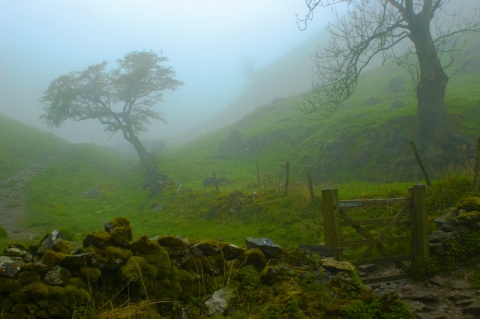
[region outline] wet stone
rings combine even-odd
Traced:
[[[283,249],[282,247],[274,243],[271,239],[267,238],[255,239],[257,238],[248,237],[246,240],[246,245],[247,249],[250,249],[257,248],[261,250],[267,258],[273,258],[278,259],[282,257]]]

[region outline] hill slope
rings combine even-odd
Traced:
[[[0,114],[0,148],[0,180],[10,175],[24,167],[34,162],[49,156],[68,144],[68,142],[50,133],[45,132],[10,118],[4,115]]]

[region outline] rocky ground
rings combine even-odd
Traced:
[[[406,279],[394,281],[389,281],[366,285],[370,288],[374,290],[376,294],[381,295],[387,292],[394,292],[400,296],[407,304],[418,319],[441,319],[480,318],[480,289],[474,289],[471,284],[472,280],[472,269],[466,265],[466,267],[450,272],[437,275],[430,279],[422,281],[415,281],[411,279]],[[392,266],[382,269],[377,269],[369,273],[363,273],[363,278],[389,276],[402,274],[402,270]]]

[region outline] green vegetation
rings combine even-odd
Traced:
[[[0,114],[0,180],[7,177],[26,166],[31,164],[36,161],[41,160],[53,155],[66,146],[68,142],[51,134],[21,123]]]

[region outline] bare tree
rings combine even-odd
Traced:
[[[300,29],[305,28],[318,7],[331,7],[337,18],[336,23],[327,25],[327,30],[331,36],[329,43],[316,51],[313,57],[316,66],[315,79],[304,103],[301,108],[305,113],[318,112],[327,117],[337,110],[340,104],[350,98],[355,91],[362,72],[376,58],[381,58],[383,62],[393,61],[402,65],[411,72],[416,89],[418,126],[416,133],[417,140],[423,147],[442,149],[464,140],[455,131],[445,103],[445,93],[449,78],[455,71],[448,73],[448,69],[452,70],[461,52],[462,46],[457,42],[459,34],[471,32],[480,32],[480,17],[478,8],[467,17],[446,10],[447,0],[305,0],[308,10],[304,18],[298,20]],[[346,9],[346,13],[343,17],[335,11],[343,4]],[[411,56],[417,57],[412,63]]]

